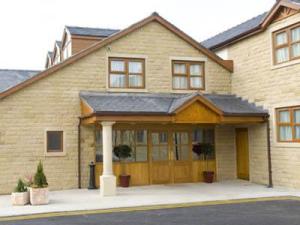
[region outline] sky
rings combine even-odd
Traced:
[[[264,12],[269,10],[276,0],[216,0],[212,1],[208,0],[86,0],[0,0],[0,24],[1,30],[0,53],[0,69],[43,69],[46,59],[46,53],[53,50],[54,46],[54,41],[62,39],[63,30],[65,25],[122,29],[148,16],[155,11],[196,40],[201,41],[240,23]]]

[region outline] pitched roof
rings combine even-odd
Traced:
[[[166,115],[175,113],[176,110],[184,104],[195,97],[200,96],[204,98],[221,111],[222,111],[224,115],[232,115],[263,116],[269,114],[265,110],[250,103],[234,95],[203,94],[198,93],[186,94],[175,94],[153,93],[118,93],[96,92],[88,92],[82,91],[80,94],[80,98],[84,100],[93,110],[97,114],[160,114],[164,114]]]
[[[238,25],[218,34],[200,43],[205,47],[208,48],[213,48],[231,40],[232,39],[236,38],[238,36],[251,31],[259,26],[265,17],[268,13],[269,12],[265,12],[261,14]]]
[[[27,86],[28,86],[37,81],[52,74],[62,68],[69,65],[103,47],[125,36],[130,33],[135,31],[140,28],[152,22],[157,22],[176,35],[188,43],[196,49],[204,54],[209,58],[227,70],[231,72],[233,71],[233,66],[232,61],[224,60],[222,59],[213,52],[205,48],[189,36],[169,22],[160,16],[156,13],[153,14],[121,31],[114,34],[83,50],[63,61],[43,71],[32,78],[27,80],[8,90],[0,94],[0,99],[5,97]]]
[[[250,34],[255,33],[255,31],[264,31],[269,23],[270,23],[276,12],[282,7],[289,7],[298,10],[300,9],[300,0],[277,0],[276,2],[270,10],[261,14],[242,23],[216,35],[201,42],[201,44],[207,48],[212,49],[220,48],[227,44],[229,44],[234,41],[240,38],[246,37]]]
[[[71,26],[66,26],[66,28],[70,33],[72,35],[89,36],[103,37],[107,37],[115,33],[121,31],[117,29],[98,28],[85,27]]]
[[[0,69],[0,93],[5,91],[12,87],[13,87],[22,82],[34,76],[41,71],[29,70],[14,70],[4,69]]]

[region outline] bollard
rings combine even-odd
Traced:
[[[95,166],[94,162],[92,162],[89,164],[90,170],[89,184],[88,189],[92,190],[90,189],[96,189],[95,182]]]

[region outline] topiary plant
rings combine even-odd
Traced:
[[[19,193],[23,192],[27,192],[27,188],[25,184],[22,179],[19,179],[17,185],[14,190],[14,192],[18,192]]]
[[[120,144],[120,145],[115,146],[113,150],[114,153],[116,157],[118,157],[121,163],[121,173],[122,175],[126,175],[125,172],[125,166],[124,162],[127,158],[131,157],[132,149],[130,146],[126,145],[124,145]]]
[[[43,166],[41,161],[40,161],[37,167],[37,171],[34,176],[33,185],[34,188],[43,188],[48,186],[47,180],[43,170]]]

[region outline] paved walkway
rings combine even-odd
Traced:
[[[278,188],[266,188],[265,186],[237,180],[235,181],[220,182],[211,184],[200,183],[186,184],[163,185],[159,185],[125,188],[118,188],[117,192],[118,196],[101,198],[98,190],[74,189],[76,190],[54,191],[50,192],[50,205],[34,206],[29,205],[25,206],[11,206],[10,195],[4,195],[0,196],[0,217],[44,213],[84,210],[105,209],[128,207],[146,206],[157,205],[185,203],[224,200],[228,200],[250,198],[268,197],[289,196],[300,196],[300,191],[294,191]]]

